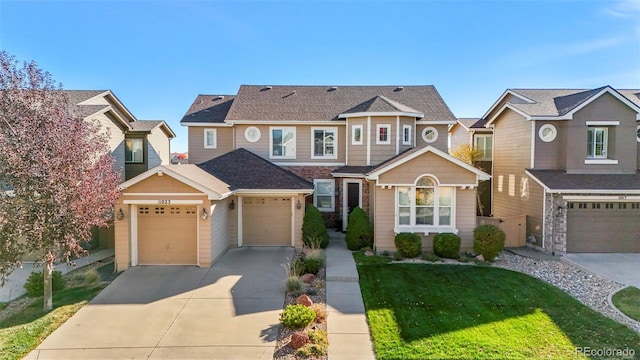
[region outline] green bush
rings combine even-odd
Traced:
[[[346,236],[347,247],[353,251],[359,250],[364,247],[371,247],[373,244],[373,233],[369,218],[367,214],[360,207],[356,207],[349,215]]]
[[[28,296],[35,297],[44,296],[44,277],[42,272],[32,272],[24,285],[25,290],[26,289]],[[65,286],[65,282],[60,271],[54,271],[52,274],[52,291],[55,292],[61,290],[63,290]]]
[[[302,305],[296,304],[298,305],[287,305],[283,313],[280,314],[280,320],[283,324],[285,326],[291,329],[299,329],[304,328],[312,323],[315,319],[316,315],[314,311],[308,307]]]
[[[329,236],[321,213],[314,205],[308,205],[305,210],[305,214],[303,219],[302,234],[303,242],[305,246],[313,248],[326,248],[329,243]]]
[[[457,259],[459,256],[461,240],[460,237],[455,234],[451,233],[442,233],[434,236],[433,243],[433,249],[434,253],[440,257],[445,258]]]
[[[305,259],[313,259],[318,261],[321,265],[321,266],[325,265],[326,261],[326,256],[323,250],[317,248],[315,249],[305,249]]]
[[[475,252],[483,255],[486,261],[493,261],[498,254],[503,250],[506,238],[505,234],[501,229],[494,225],[488,224],[484,224],[475,228],[473,233],[474,243],[473,247]]]
[[[299,258],[294,263],[294,268],[298,270],[300,275],[304,274],[309,273],[316,275],[318,274],[319,270],[322,265],[319,259],[313,258]]]
[[[400,233],[395,236],[394,243],[399,253],[403,256],[409,258],[413,258],[418,257],[421,253],[422,249],[421,238],[419,235],[412,233]]]
[[[307,332],[310,342],[296,351],[297,355],[304,357],[319,357],[326,356],[328,352],[328,339],[327,332],[323,330],[311,330]]]
[[[290,293],[296,292],[302,290],[304,285],[302,281],[299,277],[295,275],[292,275],[286,278],[285,285],[286,291]]]

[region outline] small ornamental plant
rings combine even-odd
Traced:
[[[359,207],[357,207],[349,214],[346,235],[346,243],[349,250],[356,251],[364,247],[371,247],[373,244],[373,232],[369,218],[365,211]]]
[[[315,320],[316,314],[313,310],[306,306],[297,304],[298,305],[289,305],[285,308],[284,312],[280,314],[280,320],[285,327],[292,329],[301,329],[306,327],[311,324]]]
[[[28,296],[33,297],[38,297],[44,295],[44,282],[43,277],[44,277],[42,272],[32,272],[24,285]],[[60,271],[52,271],[52,291],[56,292],[64,289],[65,285],[65,282]]]
[[[303,217],[302,234],[303,242],[305,246],[313,248],[326,248],[329,243],[329,236],[321,213],[314,205],[308,205],[305,210],[304,219]]]
[[[407,258],[413,258],[418,257],[421,253],[421,238],[419,235],[412,233],[400,233],[395,236],[394,243],[400,255]]]
[[[451,233],[442,233],[434,236],[433,245],[433,249],[434,253],[440,257],[444,258],[457,259],[459,256],[461,240],[459,236],[455,234]]]
[[[506,237],[504,231],[494,225],[488,224],[484,224],[475,228],[473,233],[474,243],[474,251],[479,254],[483,255],[486,261],[493,261],[498,254],[503,250]]]

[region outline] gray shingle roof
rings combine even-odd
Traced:
[[[418,113],[418,111],[410,107],[400,103],[387,98],[381,95],[378,95],[344,112],[345,113],[376,112],[409,112]]]
[[[589,190],[596,191],[600,190],[607,191],[615,191],[619,190],[622,193],[629,190],[640,190],[640,173],[630,174],[568,174],[562,170],[540,170],[528,169],[528,172],[551,190],[565,190],[570,191]]]
[[[296,190],[309,190],[314,188],[313,184],[302,178],[258,156],[243,148],[240,148],[200,164],[195,165],[229,185],[231,190],[246,189]]]
[[[321,121],[338,120],[338,115],[344,113],[357,106],[378,97],[370,106],[376,110],[382,108],[386,109],[399,108],[425,114],[422,121],[436,120],[455,121],[456,118],[433,86],[340,86],[336,87],[324,86],[272,86],[242,85],[226,116],[226,120],[287,121]]]
[[[181,120],[182,123],[223,123],[232,104],[234,102],[235,96],[231,95],[204,95],[200,94],[196,98]]]
[[[157,126],[165,122],[161,120],[137,120],[139,121],[131,122],[129,124],[133,130],[131,131],[148,132],[152,130]]]
[[[379,169],[389,164],[400,160],[414,153],[423,149],[422,147],[415,147],[406,150],[393,157],[386,160],[376,165],[368,166],[344,166],[336,169],[331,172],[337,174],[358,174],[367,175],[378,169]]]
[[[100,95],[108,90],[63,90],[68,102],[69,109],[76,114],[84,118],[108,107],[108,105],[77,105],[80,103],[94,97]]]
[[[521,95],[533,101],[533,103],[529,103],[519,100],[509,101],[510,104],[521,111],[531,116],[561,116],[566,114],[595,95],[607,86],[594,89],[510,89],[511,92]],[[615,90],[640,107],[640,97],[637,95],[640,91],[636,89],[629,89],[625,90]]]

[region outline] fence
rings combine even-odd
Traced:
[[[501,218],[495,217],[477,217],[477,225],[488,224],[496,225],[504,231],[506,236],[505,247],[521,247],[526,245],[526,215],[518,215],[520,216],[502,217]]]

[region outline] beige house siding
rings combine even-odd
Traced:
[[[398,135],[397,126],[397,117],[371,117],[371,130],[368,139],[370,142],[370,165],[376,165],[381,163],[396,155],[397,154],[396,143],[396,139]],[[377,134],[378,125],[390,125],[389,144],[377,144],[378,132]],[[367,130],[365,125],[364,133],[367,134]]]
[[[383,184],[413,184],[419,176],[426,175],[431,175],[437,178],[440,185],[461,184],[471,184],[476,182],[476,174],[453,164],[447,160],[433,153],[430,152],[415,158],[403,164],[380,175],[378,183]]]
[[[414,141],[415,137],[415,118],[405,117],[399,117],[398,135],[397,142],[398,140],[399,153],[414,147],[415,143]],[[410,139],[410,143],[407,145],[403,144],[404,130],[404,125],[410,126],[411,128]]]
[[[234,210],[229,210],[230,199],[225,199],[220,201],[211,201],[209,209],[211,219],[210,224],[210,237],[211,241],[209,241],[210,247],[210,259],[211,263],[215,262],[229,247],[229,234],[228,227],[229,212]]]
[[[131,186],[123,191],[123,193],[191,193],[193,194],[201,192],[169,176],[159,176],[155,174]]]
[[[122,271],[128,268],[131,263],[131,246],[130,241],[131,233],[131,229],[130,215],[133,210],[133,205],[123,205],[121,197],[114,211],[118,213],[121,209],[126,216],[121,220],[115,220],[114,227],[114,237],[115,259],[115,263],[116,271]]]
[[[422,147],[430,145],[444,152],[448,152],[448,125],[444,124],[439,125],[437,124],[422,123],[418,122],[416,130],[416,137],[417,147]],[[438,133],[438,137],[436,141],[431,143],[426,143],[422,137],[422,131],[427,127],[432,127],[436,129]]]
[[[569,120],[567,127],[567,162],[566,169],[568,173],[635,173],[637,166],[638,156],[636,136],[636,125],[635,112],[612,95],[607,93],[596,99],[574,114],[573,120]],[[586,158],[587,126],[586,121],[620,121],[619,126],[608,126],[609,136],[607,154],[607,158],[618,160],[618,164],[604,165],[589,165],[583,164]]]
[[[346,145],[348,152],[347,165],[354,166],[367,166],[367,144],[368,138],[366,137],[367,117],[358,117],[356,118],[350,118],[347,120],[346,133]],[[358,145],[353,145],[352,141],[353,133],[353,127],[357,125],[362,126],[362,144]]]
[[[535,152],[534,169],[565,169],[566,164],[567,132],[567,121],[536,121],[533,135],[535,138]],[[540,139],[539,134],[540,128],[547,124],[553,125],[557,130],[557,134],[556,139],[550,142],[545,142]]]
[[[640,170],[640,142],[637,141],[637,161],[636,168],[639,172]]]
[[[456,228],[459,230],[458,235],[461,239],[461,249],[473,249],[473,231],[476,226],[476,189],[464,189],[456,188],[455,193],[456,204],[455,206]],[[432,245],[425,250],[432,250]]]
[[[123,131],[114,119],[112,119],[105,114],[100,114],[89,119],[98,121],[104,131],[109,136],[108,145],[110,150],[115,160],[114,168],[120,170],[121,176],[121,180],[125,181],[125,163],[124,159],[125,155],[124,139],[125,137]]]
[[[303,219],[304,215],[305,203],[305,199],[303,195],[298,195],[293,197],[294,211],[293,220],[294,220],[293,224],[294,234],[294,246],[297,248],[301,248],[303,245],[302,230]],[[296,206],[299,200],[301,204],[301,209],[298,209]]]
[[[234,129],[230,127],[198,127],[190,126],[188,129],[188,140],[189,162],[191,164],[198,164],[214,158],[233,150],[233,137]],[[205,129],[216,129],[216,149],[208,149],[204,148],[204,135]]]
[[[450,132],[449,131],[450,145],[449,152],[457,149],[463,145],[468,145],[472,144],[472,133],[468,131],[460,124],[456,124]]]
[[[514,216],[524,214],[520,201],[515,201],[520,198],[520,191],[519,186],[522,179],[527,178],[523,170],[530,167],[531,151],[531,138],[532,134],[531,123],[518,114],[510,110],[506,110],[494,124],[493,192],[493,215],[499,217]]]
[[[159,127],[155,127],[147,137],[147,159],[149,169],[159,165],[170,165],[170,140],[166,133]]]
[[[234,205],[234,209],[230,209],[227,213],[227,223],[228,245],[229,248],[237,248],[238,242],[238,196],[232,196],[226,199],[230,204],[233,200]]]
[[[374,246],[377,251],[395,251],[394,239],[395,237],[394,229],[395,225],[395,187],[388,189],[384,189],[377,187],[372,183],[371,185],[372,189],[369,193],[374,193],[374,197],[372,213],[373,214],[372,223],[375,223],[374,232]]]

